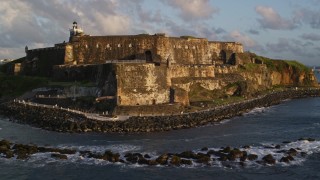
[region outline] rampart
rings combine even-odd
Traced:
[[[130,36],[83,36],[74,38],[67,46],[67,53],[70,57],[65,59],[65,64],[101,64],[111,60],[126,60],[143,59],[148,62],[152,62],[160,64],[163,63],[190,64],[214,64],[215,61],[222,61],[227,62],[231,58],[233,53],[243,53],[243,48],[240,43],[232,42],[210,42],[206,39],[200,38],[185,38],[167,37],[163,35],[132,35]]]
[[[65,55],[65,47],[51,47],[47,48],[43,48],[30,50],[27,51],[26,59],[22,64],[22,74],[30,75],[45,76],[51,76],[54,64],[55,65],[59,65],[64,63]]]

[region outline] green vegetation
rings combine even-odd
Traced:
[[[42,86],[47,85],[48,81],[48,79],[47,78],[37,77],[17,76],[11,76],[5,75],[2,73],[0,73],[0,89],[1,89],[0,93],[0,97],[7,96],[18,96],[23,94],[23,93]]]
[[[204,101],[205,101],[209,99],[213,99],[217,97],[222,95],[222,92],[218,90],[211,91],[207,89],[204,88],[198,84],[195,84],[190,87],[189,98],[191,102]]]
[[[308,73],[312,70],[311,69],[300,63],[296,61],[284,60],[275,60],[268,58],[260,56],[254,55],[256,59],[256,60],[260,60],[264,64],[266,64],[267,68],[274,71],[282,72],[287,69],[291,66],[295,72],[301,73],[304,72]]]
[[[259,64],[251,63],[247,63],[249,64],[244,64],[240,66],[240,69],[244,71],[254,72],[257,71],[257,68],[258,70],[260,65]]]
[[[95,84],[91,82],[87,81],[73,82],[56,82],[44,77],[19,76],[7,75],[3,74],[5,73],[0,72],[0,98],[3,97],[13,97],[21,95],[24,93],[33,89],[46,86],[47,87],[69,87],[77,85],[75,86],[87,87],[91,87],[95,86]]]

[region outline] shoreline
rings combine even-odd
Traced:
[[[85,115],[56,108],[50,108],[18,103],[13,101],[8,103],[0,104],[0,115],[7,117],[14,122],[22,123],[52,131],[72,133],[97,132],[104,133],[127,133],[150,132],[156,132],[173,130],[190,128],[202,126],[240,115],[258,107],[266,107],[281,103],[281,101],[288,99],[304,98],[309,97],[320,97],[320,88],[307,88],[295,90],[292,89],[278,92],[274,92],[255,98],[241,102],[204,110],[189,113],[172,115],[156,116],[131,116],[126,120],[111,120],[102,121],[91,119],[86,116]]]

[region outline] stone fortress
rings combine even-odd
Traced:
[[[92,36],[84,34],[83,30],[74,21],[70,34],[69,42],[64,42],[48,48],[34,49],[30,50],[26,46],[26,57],[19,67],[20,74],[29,75],[46,76],[57,80],[66,81],[88,81],[95,82],[97,86],[100,90],[96,97],[102,100],[113,100],[116,106],[126,106],[149,105],[168,104],[177,103],[183,105],[190,105],[189,93],[195,85],[202,88],[212,91],[228,84],[215,76],[217,74],[223,74],[225,68],[229,74],[237,65],[253,61],[255,60],[245,57],[242,44],[235,42],[223,42],[209,41],[203,38],[197,38],[188,36],[174,37],[168,37],[164,34],[160,34],[150,35],[146,34],[117,36]]]

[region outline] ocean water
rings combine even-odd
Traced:
[[[307,153],[307,157],[298,157],[289,164],[277,162],[275,166],[265,166],[254,162],[248,163],[245,167],[234,165],[227,168],[217,161],[210,166],[195,165],[186,167],[158,166],[149,166],[114,164],[82,157],[77,154],[68,156],[66,161],[52,159],[49,154],[43,153],[34,155],[29,159],[25,161],[13,159],[0,159],[0,179],[103,179],[320,179],[320,98],[306,98],[302,99],[287,100],[278,105],[265,108],[257,108],[244,115],[206,126],[197,128],[154,133],[126,134],[70,134],[51,132],[25,125],[13,123],[2,117],[0,119],[0,139],[7,139],[17,143],[31,143],[56,147],[74,148],[78,150],[89,150],[97,152],[102,152],[108,149],[119,153],[123,156],[126,152],[134,152],[147,153],[152,156],[156,156],[166,152],[177,153],[188,150],[199,151],[203,146],[213,150],[222,147],[230,146],[239,148],[245,145],[251,145],[250,153],[258,154],[260,159],[263,155],[271,154],[279,160],[279,155],[275,150],[265,147],[280,144],[284,141],[294,141],[290,144],[282,144],[281,149],[299,148]],[[303,141],[295,141],[302,137],[316,138],[315,142]]]

